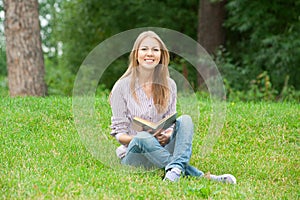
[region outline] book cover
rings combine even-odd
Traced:
[[[151,133],[154,133],[159,130],[162,129],[164,130],[170,127],[175,122],[177,117],[177,113],[176,112],[172,114],[155,123],[141,118],[139,117],[134,117],[133,120],[133,128],[137,131],[147,131]]]

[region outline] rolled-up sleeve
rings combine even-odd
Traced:
[[[128,129],[130,122],[127,116],[128,109],[127,108],[125,97],[124,95],[129,95],[123,92],[127,91],[125,87],[124,89],[124,84],[123,84],[119,81],[118,81],[112,90],[110,97],[110,102],[112,110],[111,125],[111,135],[114,136],[119,142],[119,137],[124,134],[128,134]]]

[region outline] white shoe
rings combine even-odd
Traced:
[[[175,182],[179,181],[181,172],[181,170],[177,168],[172,168],[171,170],[167,171],[166,175],[165,176],[164,181],[168,181]]]
[[[224,174],[222,175],[210,175],[210,177],[209,178],[213,180],[225,183],[234,184],[236,184],[236,179],[233,175],[229,174]]]

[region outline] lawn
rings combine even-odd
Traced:
[[[200,101],[200,118],[193,142],[193,154],[190,163],[204,171],[216,174],[229,173],[234,174],[238,180],[236,185],[221,184],[200,178],[183,178],[177,183],[162,182],[163,170],[140,173],[127,173],[115,166],[108,165],[96,156],[92,156],[90,147],[86,146],[75,126],[72,105],[72,99],[67,97],[49,97],[45,98],[0,98],[0,150],[0,199],[163,199],[300,199],[300,159],[299,155],[300,145],[300,106],[296,103],[255,103],[231,102],[227,103],[226,119],[222,133],[214,147],[213,152],[205,157],[201,157],[201,139],[206,135],[210,120],[210,101]],[[106,141],[115,144],[109,134],[110,117],[109,106],[106,98],[98,97],[95,104],[95,118],[101,125],[102,135],[107,135],[108,139],[102,138],[102,142]],[[110,159],[115,161],[115,152],[111,152]]]

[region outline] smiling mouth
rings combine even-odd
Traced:
[[[150,62],[148,63],[153,62],[154,62],[154,59],[144,59],[145,62]]]

